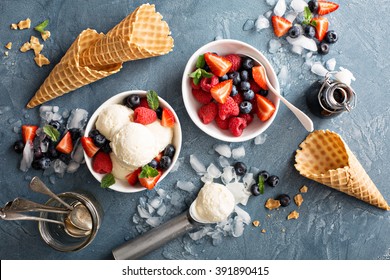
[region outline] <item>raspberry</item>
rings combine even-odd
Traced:
[[[149,106],[146,98],[141,98],[140,101],[140,105],[137,107],[143,107],[151,109],[150,108]]]
[[[224,57],[232,63],[232,67],[230,68],[229,72],[233,72],[238,71],[241,67],[241,57],[239,55],[235,54],[229,54]]]
[[[229,124],[229,129],[233,136],[239,137],[242,133],[245,128],[246,128],[247,124],[245,119],[240,117],[234,117],[230,119]]]
[[[143,107],[137,107],[134,111],[134,116],[133,114],[134,122],[139,123],[145,125],[152,123],[157,119],[157,115],[155,111],[151,109]]]
[[[223,104],[219,103],[218,106],[218,114],[220,118],[220,119],[224,120],[230,117],[231,116],[238,116],[239,114],[239,106],[234,100],[232,97],[228,97],[225,103]]]
[[[232,97],[233,99],[237,104],[238,106],[242,101],[243,103],[243,98],[241,94],[240,93]]]
[[[212,97],[210,93],[208,92],[206,92],[201,89],[192,89],[192,93],[195,99],[199,102],[203,104],[208,104],[212,101]]]
[[[195,85],[192,78],[191,80],[190,78],[190,84],[193,89],[200,89],[200,83],[197,84],[199,85]]]
[[[244,118],[246,121],[248,126],[251,122],[252,122],[254,117],[253,116],[252,114],[240,114],[239,117]]]
[[[255,97],[254,99],[253,99],[250,101],[252,105],[252,109],[251,113],[257,114],[258,110],[256,99]]]
[[[203,124],[208,124],[214,120],[218,113],[218,109],[216,104],[214,103],[210,103],[206,105],[204,105],[199,109],[198,114]]]
[[[223,130],[227,130],[229,127],[229,119],[222,120],[219,116],[218,114],[215,119],[215,121],[218,127]]]
[[[250,88],[254,93],[258,93],[261,89],[261,88],[254,80],[250,80],[249,82],[250,84]]]
[[[106,153],[100,151],[93,157],[92,162],[92,167],[94,171],[100,174],[104,174],[109,173],[112,171],[112,162],[110,156]]]
[[[215,85],[219,83],[219,80],[217,76],[214,75],[210,78],[202,78],[200,82],[200,86],[204,91],[209,92],[210,92],[210,89]]]

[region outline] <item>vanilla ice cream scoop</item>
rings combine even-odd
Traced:
[[[173,129],[169,127],[165,127],[161,125],[161,121],[160,120],[156,120],[156,121],[148,125],[146,125],[147,128],[151,130],[151,132],[155,135],[157,135],[156,140],[156,142],[157,148],[159,152],[165,149],[168,144],[172,143],[173,133]]]
[[[105,108],[100,112],[95,125],[97,130],[104,136],[111,141],[115,135],[120,129],[124,125],[129,123],[132,118],[133,114],[133,110],[123,105],[117,104],[111,104]]]
[[[110,157],[112,162],[113,167],[111,172],[114,177],[118,179],[125,180],[126,180],[126,176],[135,171],[138,167],[126,164],[117,158],[117,157],[114,153],[110,153]]]
[[[145,165],[151,161],[159,152],[156,145],[156,138],[154,134],[145,126],[137,123],[129,122],[123,126],[115,135],[112,140],[110,144],[113,151],[116,157],[127,165],[134,166],[141,166]]]
[[[223,185],[216,183],[206,183],[199,193],[196,199],[192,204],[190,209],[190,213],[193,219],[199,222],[204,223],[215,223],[220,222],[226,220],[229,215],[233,212],[235,205],[235,199],[232,193]]]

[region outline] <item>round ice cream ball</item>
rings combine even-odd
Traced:
[[[172,143],[173,133],[173,129],[169,127],[165,127],[161,125],[161,121],[160,120],[156,120],[156,121],[148,125],[145,126],[149,129],[150,129],[153,134],[157,136],[156,139],[156,144],[159,152],[160,152],[165,149],[165,148],[168,144]]]
[[[111,141],[115,135],[123,125],[128,124],[132,118],[133,114],[133,110],[125,106],[118,104],[112,104],[103,109],[99,114],[95,125],[97,130],[108,139]]]
[[[126,176],[135,171],[138,167],[133,166],[129,165],[126,164],[117,158],[114,153],[110,153],[110,157],[113,165],[112,172],[111,172],[115,178],[123,180],[127,179],[126,178]]]
[[[216,183],[206,183],[199,193],[194,203],[195,203],[194,211],[192,213],[194,219],[201,222],[205,222],[214,223],[224,221],[232,212],[235,206],[235,200],[233,194],[223,185]]]
[[[130,122],[122,127],[115,135],[112,140],[110,144],[114,154],[117,158],[125,163],[125,164],[138,167],[142,166],[148,163],[158,154],[158,150],[156,144],[156,138],[152,132],[145,126],[141,124]]]

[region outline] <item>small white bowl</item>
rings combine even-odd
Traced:
[[[255,115],[253,122],[245,128],[241,136],[236,137],[231,134],[229,130],[222,130],[213,122],[207,125],[202,123],[197,113],[202,104],[200,103],[193,97],[190,82],[189,74],[195,70],[196,66],[196,62],[199,56],[207,52],[215,52],[219,55],[236,54],[249,56],[263,64],[270,82],[275,89],[279,90],[279,83],[273,67],[262,53],[250,45],[237,40],[232,40],[219,40],[208,43],[197,50],[188,61],[183,74],[182,83],[182,91],[183,99],[187,112],[194,123],[204,132],[214,138],[228,142],[243,142],[254,138],[266,130],[274,120],[279,107],[279,98],[269,91],[267,98],[272,101],[276,108],[275,112],[271,118],[265,122],[261,122]]]
[[[169,168],[164,171],[158,182],[159,184],[166,177],[173,167],[178,159],[181,148],[182,137],[181,126],[178,118],[174,110],[163,98],[159,97],[160,106],[163,108],[167,108],[172,111],[175,117],[175,125],[173,129],[173,139],[172,143],[175,147],[176,151],[171,164]],[[120,93],[112,97],[103,103],[94,113],[90,118],[86,127],[85,131],[84,136],[88,136],[90,131],[95,128],[95,124],[98,116],[103,109],[109,105],[114,104],[123,104],[123,100],[128,96],[133,94],[137,94],[141,97],[146,97],[146,91],[138,90],[133,90]],[[126,180],[122,180],[115,178],[116,183],[108,188],[120,192],[128,193],[132,193],[142,191],[147,189],[138,183],[136,186],[130,186]],[[84,155],[88,168],[94,177],[95,177],[100,183],[105,174],[100,174],[94,171],[92,167],[92,159],[87,156],[84,151]]]

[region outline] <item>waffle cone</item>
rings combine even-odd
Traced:
[[[170,30],[168,24],[162,20],[162,15],[155,11],[155,5],[145,4],[139,7],[111,30],[102,39],[97,41],[86,50],[81,56],[80,63],[84,66],[88,66],[97,69],[113,64],[127,61],[140,59],[163,55],[171,51],[173,47],[173,39],[170,35]]]
[[[300,145],[295,157],[296,162],[295,167],[303,176],[340,191],[366,202],[372,205],[390,211],[390,207],[357,159],[343,140],[337,133],[326,130],[318,130],[309,134],[305,140]]]
[[[28,108],[32,108],[36,106],[72,91],[76,89],[118,72],[123,67],[121,63],[109,65],[96,70],[86,66],[80,66],[80,54],[92,44],[104,37],[104,34],[95,32],[97,31],[88,29],[81,32],[59,63],[54,68],[34,96],[27,105]]]

